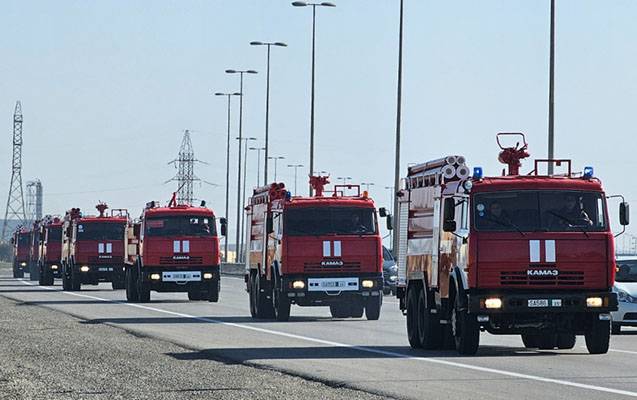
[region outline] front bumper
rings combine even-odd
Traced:
[[[83,284],[95,284],[101,282],[111,282],[124,279],[125,270],[123,265],[101,264],[95,265],[88,265],[84,264],[75,266],[76,273],[80,278],[80,282]]]
[[[57,263],[54,263],[50,264],[45,264],[44,268],[46,272],[51,272],[55,278],[62,278],[62,268],[61,264]]]
[[[364,274],[349,274],[333,276],[317,275],[287,275],[282,278],[282,285],[284,294],[292,303],[303,306],[324,306],[332,304],[339,304],[350,301],[358,301],[373,297],[382,296],[383,284],[383,278],[381,273],[366,273]],[[331,290],[316,290],[310,289],[310,283],[320,280],[344,280],[357,281],[358,284],[356,290],[341,290],[337,289]],[[299,281],[304,282],[304,289],[294,289],[293,284]],[[370,281],[374,284],[370,287],[363,287],[363,281]]]
[[[624,326],[637,326],[637,303],[619,302],[619,310],[611,313],[612,323]]]
[[[200,291],[207,290],[212,283],[220,279],[220,266],[177,267],[154,267],[144,266],[142,269],[142,281],[150,286],[151,290],[159,292],[177,292]],[[198,275],[200,280],[188,280],[180,281],[164,280],[169,278],[163,273],[191,273],[188,275]],[[152,279],[157,277],[160,279]]]

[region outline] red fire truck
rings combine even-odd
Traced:
[[[534,170],[526,175],[519,175],[520,160],[529,156],[523,134],[506,134],[496,136],[502,150],[498,160],[510,166],[507,176],[483,177],[481,168],[474,168],[472,177],[462,156],[451,156],[410,167],[398,194],[399,204],[397,223],[400,309],[406,314],[408,338],[411,347],[433,349],[453,346],[462,354],[477,353],[481,330],[494,334],[520,334],[526,347],[545,349],[568,349],[575,345],[575,335],[584,335],[587,348],[591,354],[606,353],[609,347],[610,312],[617,309],[617,297],[612,291],[615,273],[614,242],[607,210],[606,196],[598,179],[594,177],[592,168],[587,167],[582,174],[572,173],[570,160],[536,160]],[[520,135],[522,140],[514,147],[503,147],[499,141],[506,135]],[[559,169],[566,169],[565,174],[541,174],[540,169],[550,164]],[[622,201],[620,205],[620,224],[628,225],[628,205]]]
[[[218,302],[220,287],[220,260],[219,241],[214,213],[202,202],[201,207],[177,204],[175,194],[167,207],[158,207],[155,201],[148,203],[142,214],[141,221],[135,228],[135,236],[138,240],[138,256],[134,258],[134,262],[126,267],[126,297],[128,302],[149,302],[151,289],[158,292],[187,292],[189,300],[207,300],[211,302]],[[225,236],[227,227],[225,218],[220,218],[221,235]]]
[[[24,272],[28,270],[30,257],[31,232],[24,228],[18,228],[14,233],[12,238],[13,250],[13,278],[24,278]]]
[[[49,286],[54,284],[54,278],[62,278],[61,258],[62,244],[62,235],[63,223],[60,218],[47,216],[43,220],[39,225],[39,239],[37,256],[39,275],[39,284],[43,286]]]
[[[364,191],[361,195],[359,185],[335,185],[331,196],[323,196],[324,186],[329,182],[327,177],[311,177],[311,182],[316,192],[315,197],[292,197],[283,183],[275,183],[255,189],[246,209],[247,214],[246,265],[245,279],[250,300],[251,315],[255,318],[275,318],[280,321],[289,320],[291,303],[303,306],[328,306],[334,318],[362,317],[364,311],[368,320],[379,319],[382,301],[382,248],[374,202]],[[345,195],[346,191],[357,191],[352,195]]]
[[[112,209],[110,215],[105,214],[108,205],[101,203],[96,206],[99,216],[83,216],[78,208],[73,208],[66,213],[63,223],[62,236],[61,262],[63,270],[62,278],[64,290],[75,291],[80,290],[82,284],[96,285],[100,282],[111,282],[114,290],[124,289],[124,265],[127,258],[127,234],[129,223],[128,211],[121,209]]]

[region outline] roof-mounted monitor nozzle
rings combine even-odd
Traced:
[[[519,132],[504,132],[496,134],[496,140],[498,145],[502,151],[499,153],[498,160],[502,163],[508,165],[508,175],[512,176],[519,175],[519,169],[521,166],[520,160],[530,157],[530,155],[527,151],[528,146],[524,134]],[[520,137],[523,144],[520,147],[520,142],[516,142],[515,147],[505,147],[501,144],[500,139],[503,136],[516,136]]]
[[[96,208],[99,212],[99,217],[101,218],[105,217],[105,212],[108,208],[107,204],[105,203],[100,202],[100,203],[96,205]]]
[[[310,176],[310,184],[314,190],[315,192],[315,196],[318,197],[323,197],[324,189],[326,185],[330,183],[329,180],[329,176]]]

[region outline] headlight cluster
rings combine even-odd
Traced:
[[[633,303],[637,303],[637,298],[632,296],[625,291],[623,290],[618,290],[620,289],[617,290],[618,298],[619,302]]]

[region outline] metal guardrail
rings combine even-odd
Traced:
[[[240,276],[244,276],[245,272],[245,264],[231,263],[222,263],[221,266],[221,274],[224,275]]]

